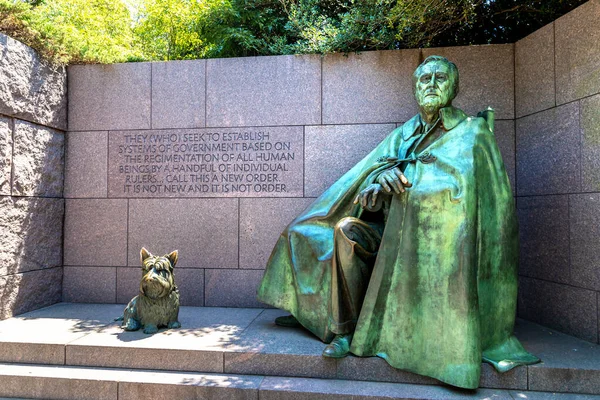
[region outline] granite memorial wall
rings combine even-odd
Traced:
[[[518,314],[522,317],[593,342],[599,341],[600,305],[600,24],[600,0],[591,0],[571,12],[515,44],[516,66],[516,130],[517,204],[520,222],[521,240],[520,285]]]
[[[33,50],[0,33],[0,320],[8,317],[61,301],[63,220],[64,210],[63,187],[64,157],[64,135],[67,125],[66,72],[64,68],[52,67],[41,61]]]
[[[254,296],[272,247],[284,227],[325,189],[380,142],[391,130],[417,113],[410,76],[423,58],[432,53],[448,54],[459,65],[463,86],[456,104],[472,115],[491,104],[497,110],[497,133],[511,178],[514,183],[514,44],[457,48],[369,52],[357,55],[259,57],[131,64],[74,66],[69,68],[69,121],[65,184],[64,301],[125,302],[137,293],[139,282],[139,251],[142,246],[162,254],[178,248],[180,256],[176,273],[183,305],[260,307]]]
[[[178,249],[181,256],[176,270],[183,305],[259,307],[254,295],[273,244],[286,224],[391,131],[416,113],[411,86],[411,73],[426,55],[441,54],[456,62],[461,74],[461,92],[454,103],[472,115],[489,105],[496,109],[496,134],[515,194],[521,226],[521,287],[518,313],[523,317],[597,343],[600,290],[600,178],[599,170],[600,44],[600,1],[593,0],[515,44],[412,50],[368,52],[356,55],[258,57],[130,64],[74,66],[69,68],[69,126],[66,151],[63,301],[124,303],[136,293],[139,281],[139,250],[142,245],[159,254]]]

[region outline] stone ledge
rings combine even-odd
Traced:
[[[469,391],[437,386],[319,379],[220,374],[206,374],[156,371],[56,366],[41,366],[22,364],[0,364],[0,396],[20,396],[31,398],[82,399],[107,399],[122,400],[148,398],[159,400],[182,399],[288,400],[318,400],[349,399],[358,400],[409,399],[413,400],[446,399],[546,400],[598,400],[600,396],[485,389]]]
[[[19,343],[20,352],[29,356],[16,360],[12,352],[0,351],[0,362],[50,364],[49,351],[36,352],[42,345],[57,346],[66,350],[65,365],[70,366],[109,368],[146,369],[176,371],[187,371],[319,379],[340,379],[345,381],[375,381],[393,383],[425,384],[435,388],[440,383],[432,379],[392,369],[381,359],[348,357],[342,360],[331,360],[320,357],[324,345],[304,330],[278,327],[271,321],[283,311],[239,308],[182,307],[180,313],[181,329],[165,330],[150,336],[139,332],[123,332],[112,319],[121,313],[123,305],[68,304],[63,303],[0,322],[0,348],[9,343]],[[481,387],[490,389],[555,391],[600,394],[600,346],[571,337],[526,321],[520,320],[515,332],[527,349],[542,358],[544,363],[528,367],[520,367],[506,374],[499,374],[485,364],[483,369]]]

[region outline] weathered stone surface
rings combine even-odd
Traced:
[[[0,319],[4,319],[36,309],[50,305],[61,301],[61,293],[62,267],[61,267],[4,276],[0,276]]]
[[[597,193],[593,194],[587,194],[569,195],[570,215],[571,283],[576,286],[600,291],[600,194]]]
[[[541,280],[521,277],[519,284],[518,316],[536,322],[568,334],[596,343],[598,342],[598,317],[596,292]]]
[[[14,128],[13,173],[12,194],[20,196],[62,197],[64,177],[64,134],[55,130],[27,122],[16,120]]]
[[[134,131],[118,131],[109,133],[109,171],[108,192],[110,197],[303,197],[303,171],[304,155],[303,127],[276,127],[215,128],[209,129]]]
[[[204,305],[204,270],[193,268],[180,268],[176,265],[175,270],[175,281],[179,289],[180,295],[180,304],[183,306],[195,306],[200,307]],[[142,276],[142,272],[141,268],[127,268],[121,267],[117,269],[117,303],[127,303],[135,296],[139,293],[140,281]]]
[[[293,376],[335,378],[336,372],[336,360],[324,358],[322,354],[324,344],[303,329],[283,328],[274,324],[275,318],[289,313],[281,310],[264,310],[260,314],[229,347],[229,351],[224,353],[224,373],[244,373],[281,376]]]
[[[187,399],[234,400],[258,400],[258,389],[263,379],[263,376],[226,375],[187,373],[160,373],[145,371],[130,371],[119,380],[119,400],[135,400],[147,398],[158,400]]]
[[[309,198],[293,199],[288,198],[284,199],[240,199],[240,268],[259,269],[265,267],[272,250],[280,234],[290,222],[315,199]]]
[[[459,390],[454,388],[429,385],[421,385],[374,382],[358,382],[342,380],[299,378],[265,377],[260,389],[260,400],[341,400],[350,399],[354,400],[413,399],[437,399],[441,400],[468,399],[484,399],[513,400],[508,392],[502,390],[480,389],[476,391]]]
[[[520,258],[519,275],[547,280],[559,283],[569,283],[570,279],[569,260],[569,200],[567,195],[556,196],[518,197],[517,202],[517,209],[519,218]]]
[[[0,35],[0,113],[13,116],[44,125],[63,130],[67,130],[67,99],[66,94],[67,75],[64,67],[53,66],[40,59],[34,50],[15,40],[1,33]]]
[[[64,265],[73,266],[122,266],[127,265],[127,225],[128,207],[127,200],[117,199],[68,199],[66,202],[64,230]]]
[[[45,308],[29,312],[0,322],[0,362],[65,365],[65,345],[70,342],[100,329],[122,311],[122,306],[118,306],[59,303]],[[60,275],[57,280],[60,282]]]
[[[305,55],[301,56],[251,57],[220,59],[207,60],[207,127],[295,125],[319,124],[321,120],[321,59],[319,55]]]
[[[600,192],[600,95],[596,95],[591,97],[581,100],[581,111],[582,149],[582,191]]]
[[[515,166],[515,123],[511,120],[500,120],[495,122],[495,126],[494,131],[497,143],[501,153],[508,176],[510,181],[513,194],[516,193]]]
[[[207,269],[205,272],[205,305],[212,307],[268,307],[256,299],[256,291],[264,273],[264,270],[247,270],[225,269]]]
[[[65,198],[102,198],[107,196],[107,171],[108,149],[108,132],[67,132],[66,151],[65,181],[64,194]]]
[[[398,121],[406,121],[416,114],[417,109],[412,86],[412,74],[419,63],[419,50],[394,50],[390,51],[377,51],[346,55],[338,54],[327,55],[323,60],[323,124],[370,123],[388,123]]]
[[[47,198],[22,198],[0,197],[0,276],[5,275],[59,266],[62,264],[62,223],[64,212],[64,200]]]
[[[205,98],[206,60],[187,60],[183,61],[176,61],[152,63],[152,128],[156,129],[167,128],[190,128],[205,127],[205,121],[206,105]]]
[[[370,125],[313,126],[306,126],[305,131],[305,196],[317,197],[340,177],[375,148],[396,127],[392,124],[374,124]]]
[[[498,45],[464,46],[423,49],[423,57],[438,55],[446,57],[457,65],[460,75],[461,84],[459,93],[453,104],[462,109],[469,115],[475,115],[489,106],[496,110],[496,119],[514,119],[514,44],[500,44]]]
[[[116,267],[94,267],[90,266],[80,267],[75,267],[65,266],[63,276],[63,293],[62,298],[64,302],[81,303],[114,303],[116,298]]]
[[[515,91],[516,113],[517,118],[556,106],[554,62],[554,23],[550,23],[544,27],[515,43]]]
[[[598,71],[600,67],[600,26],[598,22],[600,18],[600,2],[596,0],[591,0],[565,15],[555,21],[556,63],[556,92],[557,104],[561,104],[585,97],[600,92],[600,75]]]
[[[68,343],[66,350],[66,365],[100,366],[122,368],[142,368],[177,371],[223,372],[223,353],[242,333],[259,314],[262,310],[231,308],[213,308],[181,307],[179,317],[182,327],[177,329],[162,329],[154,335],[145,334],[140,330],[133,332],[125,331],[115,323],[100,330]]]
[[[76,400],[84,399],[95,400],[117,400],[117,390],[119,377],[122,371],[77,369],[68,367],[19,365],[1,364],[0,369],[0,378],[2,382],[0,386],[0,396],[13,397]]]
[[[337,378],[351,380],[363,380],[384,382],[405,383],[429,385],[435,385],[440,383],[436,379],[393,368],[383,359],[376,357],[362,358],[352,357],[348,357],[338,361],[337,374]],[[482,369],[480,382],[479,386],[483,388],[520,389],[527,389],[527,368],[516,368],[506,373],[498,373],[488,364],[482,364]]]
[[[238,199],[179,199],[145,200],[130,200],[129,223],[129,239],[128,266],[140,266],[139,252],[143,245],[153,254],[165,254],[174,250],[179,250],[179,258],[177,266],[183,268],[238,268]]]
[[[517,192],[518,196],[529,195],[554,194],[579,192],[581,188],[580,179],[581,160],[580,155],[580,139],[579,108],[577,103],[571,103],[529,116],[517,120]]]
[[[543,363],[528,366],[528,381],[530,390],[539,390],[555,392],[590,393],[600,394],[600,348],[597,344],[578,339],[526,321],[517,321],[515,333],[527,351],[539,357]]]
[[[12,162],[13,140],[13,127],[12,120],[8,118],[0,117],[0,195],[11,195],[11,176]]]
[[[95,65],[73,65],[68,68],[68,85],[69,107],[68,114],[70,131],[88,131],[126,129],[151,129],[151,63],[127,63],[125,64]]]

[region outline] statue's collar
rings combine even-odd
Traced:
[[[447,131],[452,129],[465,119],[467,118],[467,115],[461,110],[452,106],[448,106],[440,109],[439,113],[443,129]],[[420,131],[420,129],[424,124],[419,113],[404,124],[403,131],[403,139],[407,140],[416,133]]]

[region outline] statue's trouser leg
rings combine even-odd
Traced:
[[[381,239],[381,233],[377,226],[353,217],[346,217],[339,221],[335,228],[334,235],[334,253],[331,287],[331,299],[329,307],[329,323],[331,331],[337,334],[348,334],[354,331],[366,291]]]

